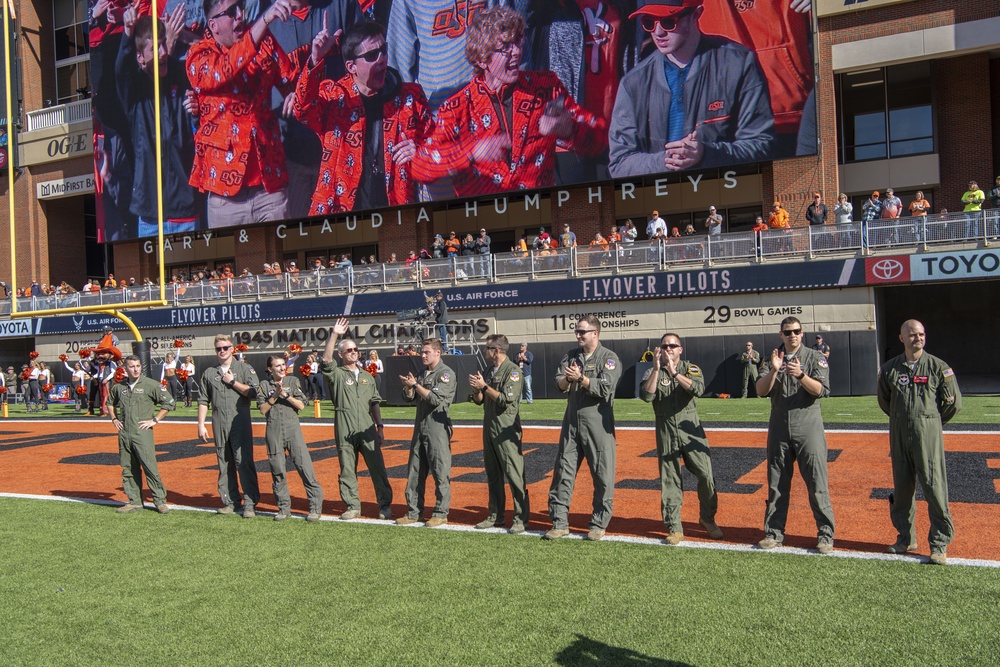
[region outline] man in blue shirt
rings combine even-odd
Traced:
[[[525,400],[529,404],[533,403],[532,384],[532,375],[533,353],[529,351],[527,343],[522,343],[518,354],[515,361],[517,362],[521,370],[523,379],[524,395]]]

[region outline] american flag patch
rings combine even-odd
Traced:
[[[953,369],[949,367],[949,368],[945,369],[942,374],[944,378],[951,377],[955,376],[954,375]]]

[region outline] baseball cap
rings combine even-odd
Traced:
[[[773,207],[780,207],[780,201],[775,200],[773,204]]]
[[[878,197],[879,195],[880,197],[880,192],[876,190],[877,191],[873,191],[872,196]]]
[[[664,18],[674,16],[685,10],[702,6],[704,0],[647,0],[646,4],[627,17],[631,19],[641,15],[650,16],[657,18]]]
[[[479,231],[481,232],[479,233],[484,233],[486,232],[485,228],[481,228]]]
[[[436,238],[440,239],[444,237],[440,234],[436,234],[435,238]]]
[[[711,211],[715,211],[716,209],[716,207],[714,206],[710,206],[709,209]]]

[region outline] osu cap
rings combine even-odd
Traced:
[[[644,5],[629,15],[629,20],[638,16],[649,16],[657,18],[665,18],[675,16],[685,10],[702,6],[704,0],[648,0]]]

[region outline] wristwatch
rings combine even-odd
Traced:
[[[152,419],[152,421],[155,423],[153,424],[158,424],[159,422],[159,420],[154,416]]]

